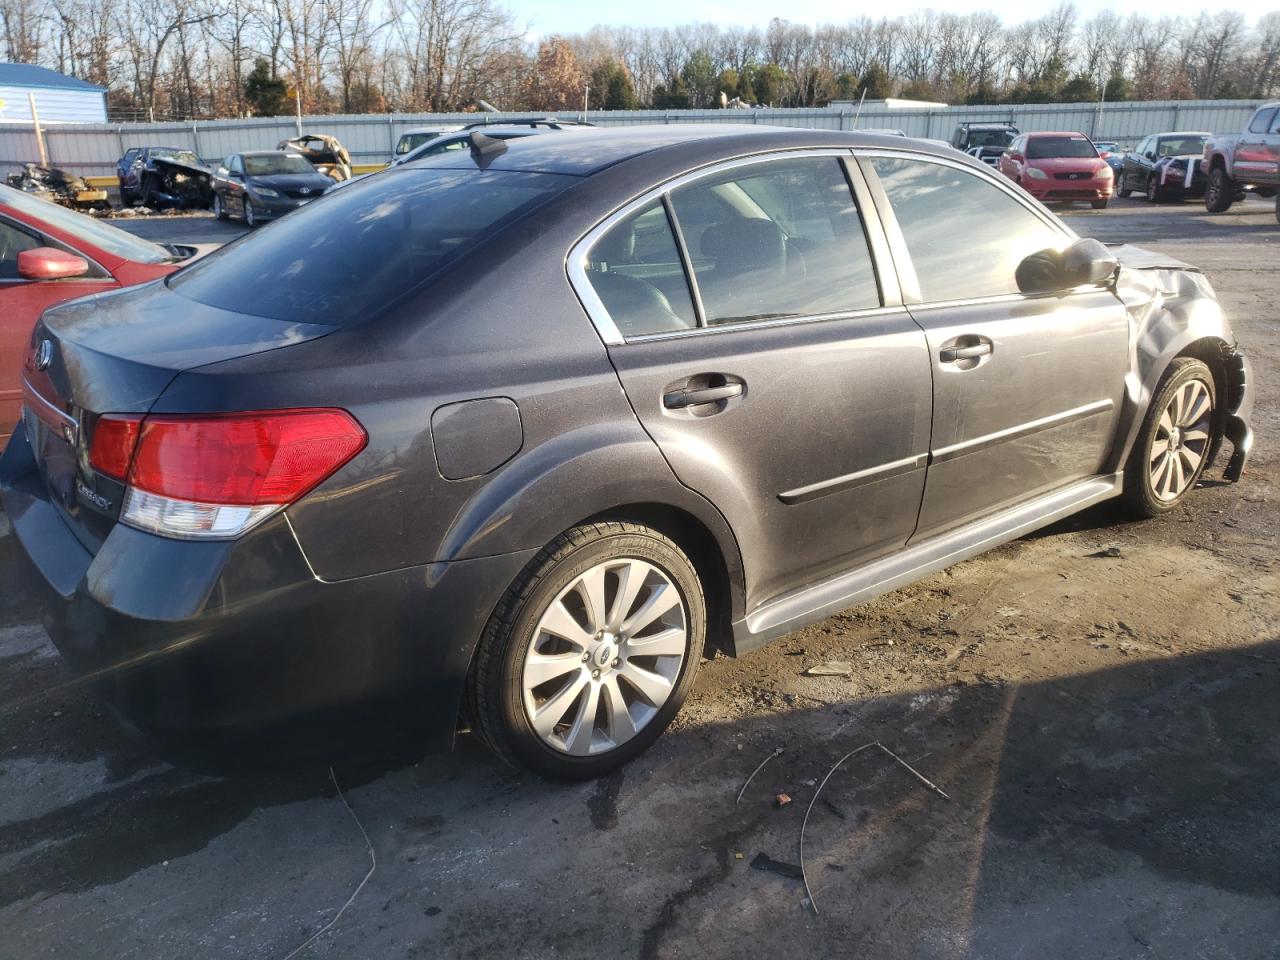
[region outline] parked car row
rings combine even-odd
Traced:
[[[471,728],[505,760],[563,780],[600,776],[638,756],[674,720],[708,651],[740,656],[792,631],[1112,497],[1142,518],[1177,510],[1228,441],[1227,481],[1240,479],[1251,445],[1252,374],[1207,280],[1194,268],[1154,253],[1080,238],[1034,197],[1109,198],[1111,169],[1082,134],[1013,134],[1001,148],[1002,173],[947,146],[852,132],[714,124],[617,128],[538,137],[492,125],[418,145],[416,158],[350,184],[160,281],[45,310],[21,355],[24,413],[0,460],[0,498],[51,638],[70,665],[139,730],[173,750],[228,741],[332,746],[332,735],[369,735],[378,716],[428,749],[450,747],[464,710]],[[213,179],[225,214],[266,215],[314,170],[278,170],[274,152],[235,153]],[[27,277],[62,269],[60,256],[31,257]],[[157,247],[149,276],[173,269]]]

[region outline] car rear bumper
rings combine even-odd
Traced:
[[[471,655],[490,612],[533,552],[414,567],[346,581],[326,582],[314,577],[285,517],[276,517],[238,542],[173,541],[117,524],[94,556],[83,547],[46,494],[21,425],[0,461],[0,495],[19,549],[14,552],[48,634],[69,665],[129,725],[173,752],[216,750],[252,743],[304,752],[337,750],[391,730],[406,734],[419,751],[450,747]]]

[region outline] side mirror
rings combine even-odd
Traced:
[[[1039,294],[1061,292],[1086,284],[1102,284],[1110,280],[1118,267],[1118,262],[1102,243],[1092,238],[1085,238],[1076,241],[1062,251],[1047,249],[1030,255],[1019,264],[1015,277],[1020,291],[1025,294]]]
[[[89,272],[89,262],[83,258],[52,247],[39,247],[19,252],[17,259],[18,272],[20,277],[31,280],[54,280],[81,276]]]
[[[1144,153],[1145,158],[1149,160],[1156,160],[1156,155],[1155,151],[1149,150]]]

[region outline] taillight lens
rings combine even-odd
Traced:
[[[108,415],[99,418],[94,426],[90,448],[90,463],[95,471],[122,482],[126,479],[142,423],[142,417]]]
[[[222,538],[238,536],[283,507],[296,501],[354,457],[367,443],[366,431],[345,410],[324,408],[194,416],[147,416],[136,428],[136,439],[126,476],[127,489],[121,513],[122,522],[163,535],[190,538]],[[103,465],[118,467],[119,459],[108,455],[118,445],[110,434],[104,442]],[[124,424],[124,418],[103,418],[98,423]],[[111,427],[120,432],[119,443],[124,444],[123,427]]]

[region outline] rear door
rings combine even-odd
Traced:
[[[574,252],[575,278],[636,413],[681,480],[715,504],[730,522],[743,550],[750,606],[903,545],[915,525],[923,485],[930,416],[930,371],[925,338],[900,302],[891,270],[879,286],[871,249],[885,250],[883,236],[856,169],[846,167],[847,152],[828,151],[728,163],[642,198],[595,230]],[[856,203],[849,177],[864,199]]]
[[[1237,141],[1234,151],[1232,173],[1234,178],[1248,182],[1275,182],[1280,176],[1275,169],[1275,160],[1267,144],[1268,132],[1275,128],[1280,117],[1280,109],[1272,106],[1260,109],[1255,113],[1246,129]]]
[[[934,386],[930,462],[916,540],[1099,472],[1114,442],[1128,364],[1129,320],[1123,305],[1110,290],[1092,287],[1052,296],[1019,294],[1014,271],[1025,256],[1050,247],[1061,249],[1074,238],[1052,218],[999,179],[940,158],[905,157],[884,153],[863,160],[888,231],[908,307],[927,335]]]

